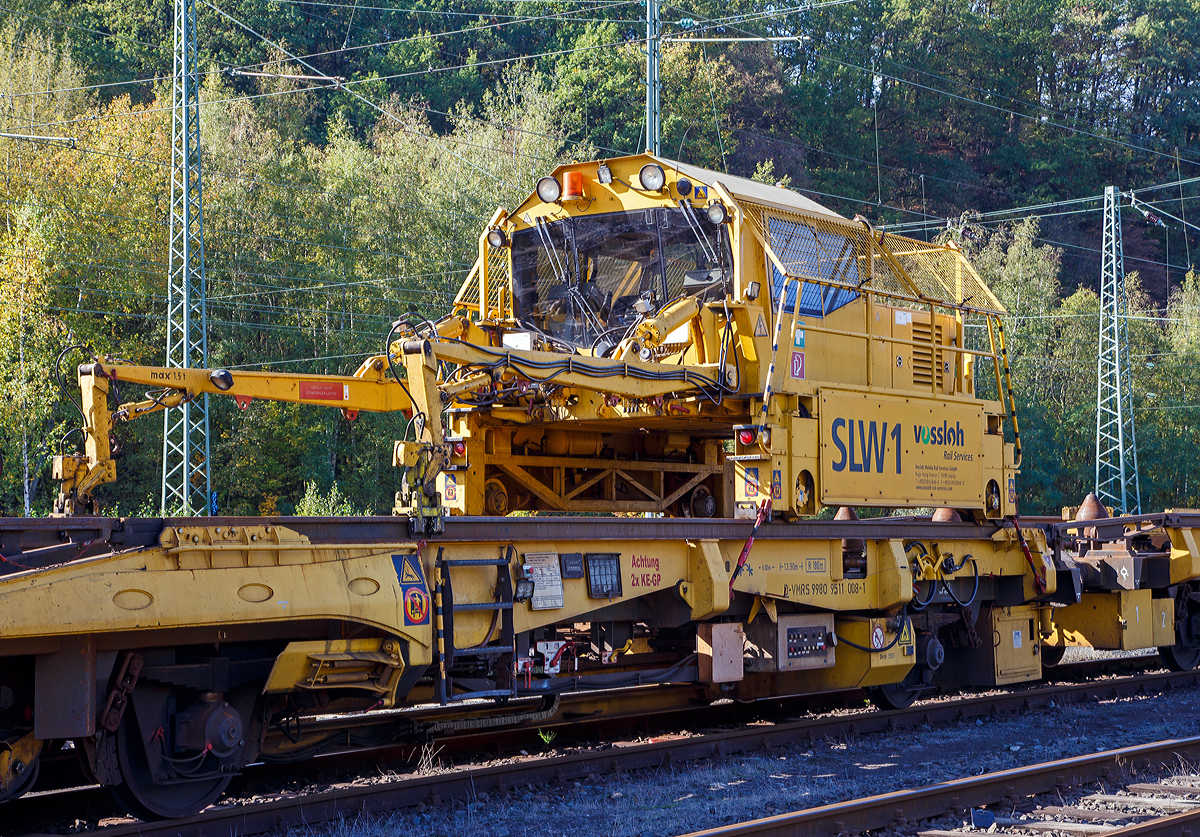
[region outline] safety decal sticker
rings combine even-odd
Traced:
[[[704,186],[698,185],[694,187],[694,199],[701,200],[707,199],[708,195],[708,187]]]
[[[905,624],[903,628],[899,642],[900,646],[907,646],[913,643],[912,627],[911,620],[906,620]]]
[[[805,352],[793,351],[791,354],[791,378],[805,380]]]
[[[805,336],[804,323],[799,320],[796,324],[793,337],[793,348],[803,350],[805,347]]]
[[[749,468],[745,468],[744,492],[746,497],[757,497],[759,492],[759,470],[757,467]]]
[[[426,586],[422,567],[417,554],[393,554],[393,563],[401,589],[400,598],[404,616],[404,625],[411,626],[430,624],[430,599]]]
[[[423,587],[406,587],[403,600],[404,612],[404,621],[406,626],[424,625],[428,623],[429,617],[429,597]]]
[[[877,625],[872,629],[871,644],[873,649],[882,649],[884,645],[884,631],[882,626]]]
[[[424,579],[422,567],[416,554],[392,555],[398,579],[402,585],[417,584],[424,586]]]
[[[456,500],[457,490],[457,486],[456,475],[447,473],[445,474],[444,493],[444,498],[447,502]]]
[[[760,314],[756,325],[754,335],[762,337],[768,336],[767,326],[764,318],[762,314]]]
[[[776,469],[772,471],[771,488],[771,496],[773,500],[782,500],[782,481],[781,470]]]

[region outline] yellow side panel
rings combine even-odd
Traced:
[[[410,640],[411,662],[420,662],[430,654],[431,630],[429,623],[412,625],[401,609],[402,590],[391,551],[319,563],[215,569],[176,569],[176,560],[157,547],[66,565],[33,574],[9,577],[0,583],[0,634],[7,638],[78,633],[84,625],[89,633],[177,627],[223,626],[304,619],[345,619],[371,625]]]
[[[1175,600],[1171,598],[1152,599],[1153,613],[1153,646],[1158,647],[1165,647],[1174,645],[1176,641],[1174,626],[1174,618]]]
[[[1038,614],[1033,607],[1014,607],[994,612],[994,630],[993,635],[996,685],[1002,685],[1036,679],[1041,676],[1041,664],[1037,639]]]
[[[983,507],[983,453],[984,417],[982,405],[916,397],[883,396],[872,393],[823,388],[820,392],[819,423],[821,466],[821,503],[832,505]]]
[[[1054,608],[1051,612],[1051,637],[1046,642],[1050,645],[1079,646],[1110,650],[1136,650],[1155,646],[1155,626],[1162,621],[1161,612],[1152,599],[1152,591],[1144,590],[1084,593],[1080,603],[1063,608]]]
[[[886,650],[864,651],[860,648],[888,647],[897,636],[887,629],[887,620],[880,617],[862,620],[835,620],[835,633],[841,639],[836,648],[836,662],[834,668],[818,669],[809,672],[820,690],[872,686],[900,682],[915,663],[914,646],[911,637],[903,638]],[[849,642],[862,647],[853,648]]]
[[[1197,544],[1194,529],[1168,529],[1171,541],[1170,572],[1170,582],[1174,585],[1200,577],[1200,548]]]

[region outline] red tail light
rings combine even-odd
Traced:
[[[453,452],[455,456],[464,456],[466,451],[465,443],[460,441],[453,444]]]
[[[756,439],[756,435],[755,431],[748,429],[739,431],[739,440],[743,446],[747,446],[753,444]]]

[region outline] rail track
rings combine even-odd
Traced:
[[[1200,775],[1193,774],[1169,781],[1121,783],[1121,792],[1069,793],[1084,786],[1099,782],[1108,785],[1121,773],[1178,769],[1181,760],[1200,757],[1200,736],[1153,743],[1060,760],[804,810],[692,833],[684,837],[821,837],[891,828],[922,837],[965,837],[985,831],[998,834],[1060,833],[1114,837],[1181,837],[1200,827]],[[973,824],[971,831],[921,826],[922,822],[951,816]],[[1033,800],[1041,794],[1070,795],[1076,802],[1059,805],[1042,805]],[[983,806],[1000,806],[1014,815],[997,814]]]
[[[597,774],[618,773],[725,756],[835,737],[887,731],[924,724],[948,723],[1008,713],[1041,709],[1091,699],[1151,694],[1175,689],[1200,687],[1200,672],[1155,672],[1084,683],[1062,683],[996,694],[921,703],[905,710],[852,712],[694,735],[665,736],[647,743],[632,743],[552,757],[526,757],[510,763],[481,767],[460,767],[448,772],[365,785],[348,783],[326,791],[256,803],[215,806],[190,818],[153,823],[137,822],[106,826],[90,832],[108,837],[191,834],[246,835],[267,832],[296,822],[311,824],[366,813],[379,813],[426,803],[435,804],[484,792],[503,791],[528,784],[560,784]],[[102,805],[108,795],[95,787],[32,796],[5,807],[10,833],[36,830],[50,813]],[[493,732],[447,739],[438,743],[464,753],[497,747]],[[294,776],[335,768],[343,757],[337,755],[304,765],[290,766]],[[1060,667],[1059,675],[1082,676],[1102,664],[1097,662]],[[268,774],[278,777],[279,766],[261,766],[246,772],[252,781],[265,781]],[[690,725],[716,718],[715,712],[688,717]],[[392,751],[393,763],[404,762],[405,754]],[[362,766],[364,755],[345,755]],[[830,702],[847,701],[847,695],[834,695]],[[780,704],[776,710],[786,712],[790,706]],[[730,705],[712,708],[729,712]]]

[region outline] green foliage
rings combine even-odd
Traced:
[[[644,4],[577,8],[547,0],[431,0],[412,9],[237,0],[221,7],[279,46],[268,44],[199,3],[200,50],[208,62],[202,111],[211,364],[229,367],[347,374],[377,349],[391,321],[409,310],[434,319],[444,313],[475,258],[479,231],[499,205],[513,206],[559,161],[638,152],[644,145]],[[662,54],[663,152],[690,162],[809,190],[841,212],[890,222],[1095,194],[1106,181],[1130,187],[1190,175],[1200,151],[1200,0],[1011,0],[963,5],[874,0],[791,13],[743,0],[701,0],[685,13],[697,23],[732,18],[705,34],[807,36],[807,43],[667,44]],[[0,514],[47,511],[46,459],[78,417],[50,374],[57,351],[73,342],[135,362],[163,363],[170,138],[169,87],[157,80],[171,76],[171,4],[159,0],[27,0],[0,31],[0,130],[74,137],[77,148],[1,140],[0,231]],[[959,239],[1010,310],[1008,336],[1022,417],[1024,510],[1048,512],[1077,503],[1092,481],[1099,212]],[[337,412],[254,402],[243,412],[227,399],[213,400],[211,470],[223,513],[287,513],[312,484],[338,487],[352,507],[388,508],[395,488],[389,445],[403,433],[403,417],[365,414],[350,422]],[[1158,263],[1183,259],[1183,235],[1126,223],[1126,252],[1144,260],[1135,311],[1165,319],[1130,321],[1145,503],[1200,504],[1191,459],[1176,454],[1199,441],[1191,425],[1200,396],[1200,286],[1161,274]],[[161,423],[153,418],[117,427],[119,483],[103,490],[112,509],[134,510],[158,496]],[[247,65],[285,76],[312,72],[281,53],[279,45],[332,75],[345,76],[374,108],[342,90],[287,78],[223,76],[218,68]],[[684,12],[664,6],[664,34],[682,34]],[[996,385],[979,369],[980,392]]]
[[[295,508],[295,514],[301,516],[354,516],[359,515],[370,516],[374,513],[369,509],[360,511],[355,508],[349,498],[342,495],[335,481],[326,492],[322,493],[315,481],[306,482],[304,495]]]

